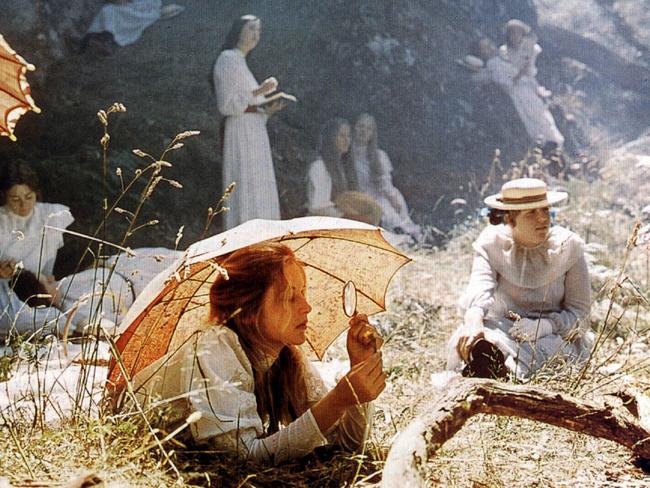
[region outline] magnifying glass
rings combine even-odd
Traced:
[[[349,317],[353,317],[357,312],[357,291],[354,282],[349,281],[343,286],[342,297],[343,309],[346,316]]]
[[[347,281],[343,288],[342,295],[342,301],[344,313],[348,317],[352,317],[357,314],[357,290],[353,281]],[[371,331],[367,330],[362,335],[362,339],[365,341],[373,341],[373,347],[376,351],[377,348],[374,342],[375,340],[375,334]]]

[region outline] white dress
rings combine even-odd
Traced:
[[[533,249],[518,245],[512,237],[511,230],[507,225],[489,225],[480,235],[474,244],[475,255],[469,284],[460,302],[460,311],[463,315],[472,308],[483,316],[486,339],[494,343],[504,354],[508,368],[519,377],[527,377],[554,355],[569,361],[581,361],[587,357],[593,344],[593,335],[585,318],[590,308],[590,279],[584,254],[584,243],[575,233],[558,226],[552,227],[546,241]],[[507,317],[509,311],[531,319],[543,318],[552,321],[552,333],[533,342],[519,342],[508,333],[514,322]],[[461,325],[449,340],[447,368],[458,370],[462,368],[462,362],[456,351],[457,338],[465,326]]]
[[[353,146],[354,165],[357,176],[357,180],[360,191],[368,194],[375,199],[381,208],[382,213],[381,226],[392,231],[400,229],[404,232],[417,236],[421,235],[421,228],[413,222],[410,216],[407,204],[402,194],[393,184],[392,178],[393,166],[385,151],[378,149],[378,153],[380,170],[378,174],[372,174],[371,165],[367,155],[367,149],[363,147]]]
[[[183,251],[175,251],[164,248],[140,248],[133,251],[137,254],[132,257],[124,255],[107,259],[104,267],[85,270],[63,278],[58,283],[59,292],[63,297],[60,309],[53,307],[31,307],[22,302],[9,287],[7,280],[0,280],[0,336],[5,336],[12,330],[20,333],[41,331],[46,332],[62,332],[74,308],[76,308],[69,325],[71,333],[82,333],[85,326],[97,319],[107,332],[114,331],[137,296],[155,276],[166,269],[182,255]]]
[[[132,0],[128,3],[123,5],[119,4],[108,4],[104,5],[95,17],[88,30],[89,33],[93,33],[110,32],[113,36],[116,43],[122,47],[136,42],[140,37],[145,29],[160,19],[162,2],[161,0]]]
[[[5,206],[0,207],[0,260],[12,259],[23,263],[23,268],[46,277],[52,274],[58,249],[63,246],[63,237],[61,232],[44,228],[45,225],[63,229],[67,228],[74,220],[67,206],[59,204],[36,202],[32,214],[27,217],[18,216]],[[0,279],[0,336],[5,335],[13,327],[22,332],[36,329],[44,323],[54,321],[53,326],[57,326],[60,314],[54,309],[42,309],[34,310],[27,306],[10,290],[9,281],[5,279]],[[64,318],[61,327],[66,323]]]
[[[191,413],[200,412],[200,419],[190,425],[191,433],[196,442],[210,444],[211,448],[238,455],[257,461],[276,463],[306,455],[318,447],[334,442],[348,449],[355,449],[365,442],[372,418],[371,403],[351,408],[329,432],[322,433],[310,410],[274,434],[264,437],[264,427],[257,410],[252,367],[234,332],[226,327],[212,326],[197,334],[178,350],[163,357],[138,373],[133,380],[133,387],[139,402],[144,408],[169,408],[168,417],[170,424],[184,421]],[[311,364],[306,361],[305,369],[308,403],[316,402],[327,393],[323,380]]]
[[[332,180],[323,160],[319,158],[310,165],[307,175],[307,206],[308,214],[311,215],[337,217],[342,217],[343,213],[336,207],[332,200]]]
[[[515,83],[514,78],[519,71],[518,67],[507,60],[502,54],[489,59],[483,69],[474,75],[475,82],[494,82],[504,90],[510,98],[529,136],[534,140],[540,139],[543,143],[548,141],[553,142],[561,149],[564,143],[564,137],[557,127],[554,119],[546,104],[538,94],[538,84],[534,77],[528,76],[523,76]]]
[[[74,220],[67,206],[59,204],[36,202],[32,214],[27,217],[22,217],[15,214],[5,206],[0,207],[0,260],[13,259],[17,261],[22,261],[24,268],[30,271],[51,276],[58,249],[63,246],[63,237],[61,232],[44,228],[45,225],[62,229],[67,228]]]
[[[260,86],[247,66],[243,53],[236,49],[222,51],[216,62],[213,73],[219,111],[225,118],[225,130],[223,144],[223,160],[222,181],[224,190],[232,181],[236,183],[236,189],[226,204],[230,209],[225,215],[225,228],[229,229],[248,220],[257,218],[270,219],[281,219],[279,199],[269,139],[266,128],[267,116],[262,112],[255,113],[245,112],[248,106],[258,105],[266,101],[263,96],[253,96],[252,92]]]

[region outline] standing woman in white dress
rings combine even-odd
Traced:
[[[354,127],[352,141],[352,154],[359,190],[369,195],[375,199],[381,208],[382,214],[381,225],[388,230],[410,234],[417,241],[421,240],[422,232],[421,227],[414,223],[410,217],[407,204],[401,192],[393,185],[392,178],[393,166],[387,154],[378,147],[377,125],[374,117],[367,113],[362,113],[356,120]]]
[[[0,282],[12,276],[16,264],[21,261],[24,268],[37,274],[48,276],[52,274],[57,252],[63,245],[63,237],[60,231],[45,228],[45,225],[62,229],[67,228],[74,220],[67,205],[40,202],[40,187],[37,175],[26,163],[9,162],[5,168],[0,185]]]
[[[225,117],[222,136],[223,156],[222,184],[224,189],[234,181],[237,185],[229,201],[230,210],[225,214],[225,228],[228,229],[253,218],[281,219],[279,200],[270,144],[266,128],[268,117],[285,106],[280,102],[261,108],[266,96],[276,90],[278,83],[272,76],[259,85],[246,63],[246,56],[258,43],[261,31],[260,19],[251,15],[245,15],[236,20],[227,36],[213,71],[213,78],[219,111]]]

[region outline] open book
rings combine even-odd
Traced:
[[[284,92],[276,92],[272,94],[267,96],[265,101],[259,104],[258,107],[264,107],[272,103],[277,101],[292,102],[297,102],[297,98],[295,96],[288,94]]]

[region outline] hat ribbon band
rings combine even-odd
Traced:
[[[511,198],[503,197],[497,198],[497,201],[504,203],[522,204],[529,203],[534,203],[548,200],[545,192],[544,194],[540,195],[528,196],[530,197]]]

